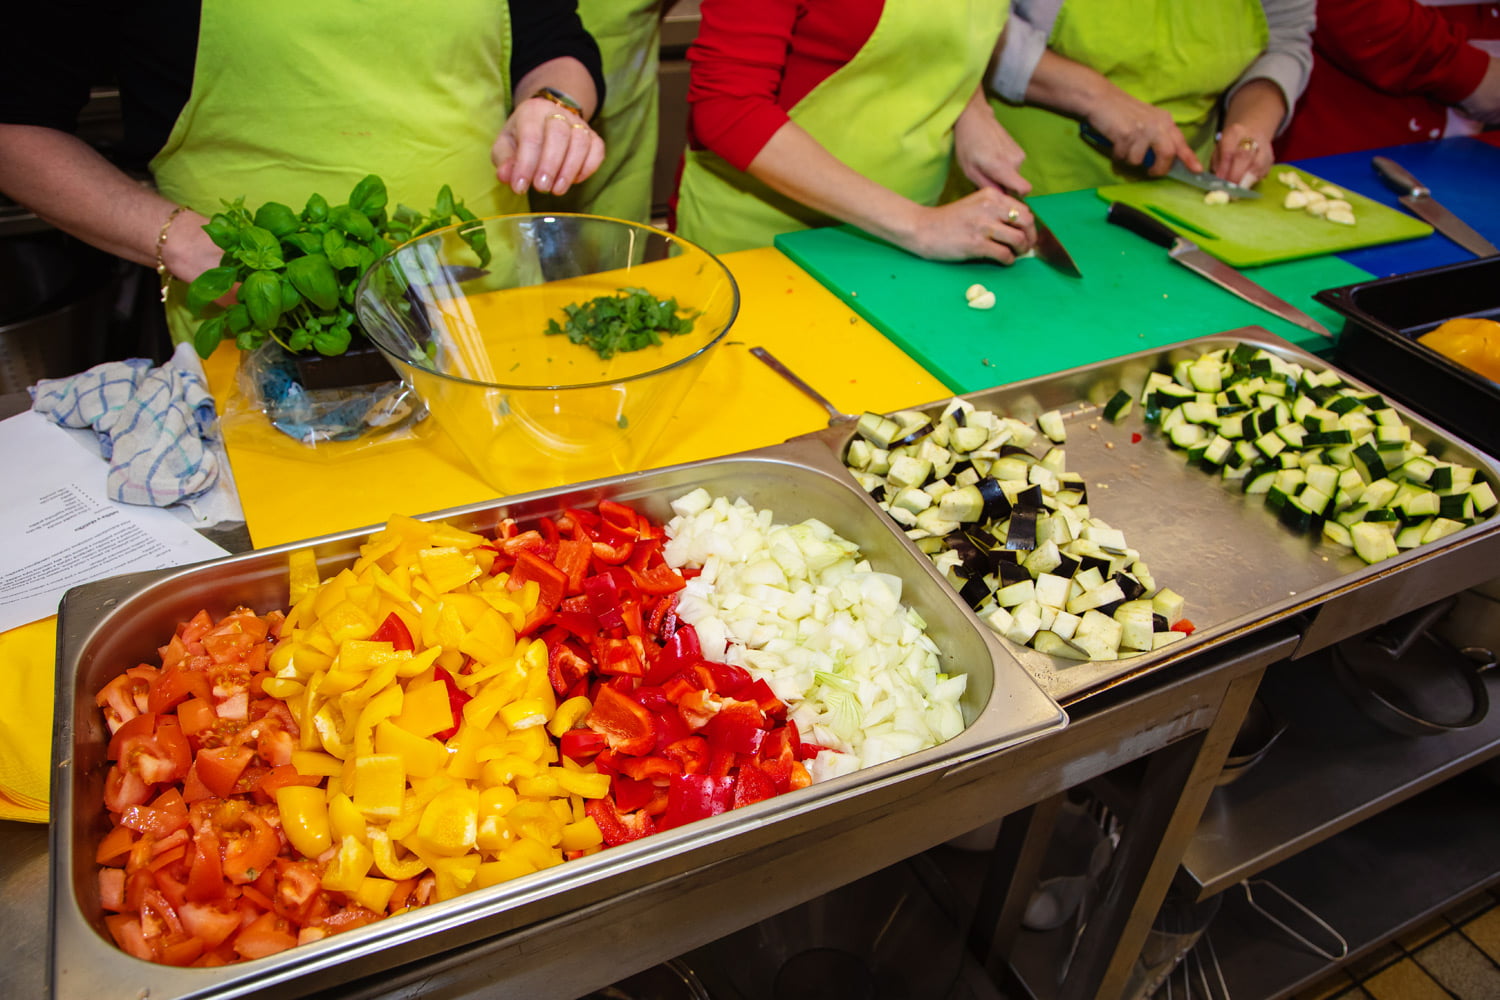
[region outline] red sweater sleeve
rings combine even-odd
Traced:
[[[1469,96],[1479,84],[1489,64],[1489,54],[1468,43],[1466,32],[1446,19],[1439,9],[1429,8],[1413,0],[1318,0],[1317,13],[1318,22],[1314,38],[1317,53],[1345,72],[1379,90],[1396,96],[1421,95],[1445,103],[1455,103]]]
[[[788,121],[788,111],[816,85],[854,56],[873,32],[884,3],[873,0],[702,0],[700,30],[688,53],[691,70],[688,96],[690,141],[695,148],[710,148],[736,169],[745,170],[772,135]]]

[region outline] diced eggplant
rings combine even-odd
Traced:
[[[1015,506],[1012,511],[1008,523],[1005,544],[1005,549],[1028,551],[1036,547],[1036,530],[1037,508],[1033,506]]]
[[[978,481],[975,485],[983,501],[983,515],[986,520],[1000,521],[1010,517],[1012,504],[998,480],[991,476],[986,476]]]

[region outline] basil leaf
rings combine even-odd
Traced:
[[[244,279],[240,287],[238,297],[245,304],[255,328],[269,332],[274,328],[282,313],[281,283],[277,275],[269,271],[254,271]]]
[[[284,315],[296,309],[302,302],[302,297],[297,289],[287,276],[283,273],[279,278],[281,301],[281,310]]]
[[[253,328],[248,310],[244,303],[236,302],[225,314],[229,332],[237,335]]]
[[[386,206],[388,197],[385,185],[381,178],[373,174],[367,176],[358,183],[350,194],[348,205],[356,211],[367,217],[371,217],[382,211]]]
[[[368,217],[349,205],[341,205],[332,209],[330,220],[336,228],[359,241],[367,241],[374,236],[375,228]]]
[[[208,234],[215,245],[224,250],[231,250],[239,245],[241,226],[224,213],[216,213],[202,228]]]
[[[326,199],[320,194],[313,193],[308,200],[302,215],[303,219],[310,223],[326,222],[329,214],[329,205]]]
[[[225,320],[223,316],[217,316],[206,320],[198,326],[193,338],[194,348],[203,359],[210,357],[224,337],[225,329]]]
[[[231,290],[237,278],[237,270],[233,267],[221,266],[203,271],[189,286],[186,296],[187,308],[196,315],[201,315],[206,308]]]
[[[338,280],[328,258],[321,254],[312,254],[289,261],[286,273],[297,290],[320,310],[331,310],[338,307]]]
[[[279,240],[270,231],[258,226],[251,225],[242,232],[239,249],[233,252],[234,256],[246,266],[254,270],[271,270],[283,266],[284,261]]]
[[[275,202],[267,202],[258,209],[254,217],[254,224],[268,231],[278,238],[284,237],[298,229],[300,221],[295,213],[286,205]]]

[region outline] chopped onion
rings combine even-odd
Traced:
[[[815,518],[791,525],[775,524],[772,513],[698,489],[674,501],[663,554],[670,565],[702,569],[681,593],[676,613],[695,628],[705,654],[744,667],[785,702],[805,741],[831,748],[808,763],[812,779],[823,780],[939,744],[962,731],[964,724],[959,702],[966,688],[966,675],[943,675],[937,649],[917,611],[902,603],[902,579],[873,569],[855,545]]]

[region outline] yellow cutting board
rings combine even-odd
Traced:
[[[1258,199],[1241,199],[1218,205],[1205,204],[1203,190],[1169,179],[1103,186],[1096,191],[1105,201],[1121,201],[1147,211],[1210,254],[1235,267],[1248,267],[1341,252],[1364,247],[1423,237],[1433,232],[1427,223],[1351,191],[1342,190],[1343,198],[1352,205],[1356,225],[1339,225],[1282,204],[1290,188],[1278,178],[1283,171],[1294,171],[1315,188],[1327,183],[1316,176],[1286,165],[1276,165],[1255,188],[1263,196]]]

